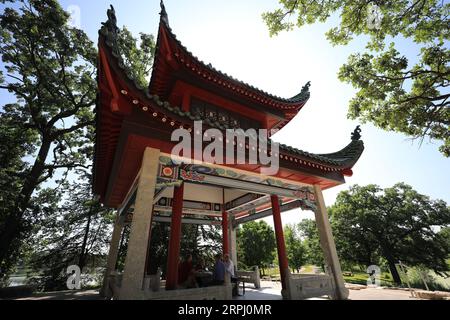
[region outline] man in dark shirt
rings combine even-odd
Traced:
[[[214,268],[213,276],[213,280],[211,284],[212,285],[222,285],[224,284],[225,274],[225,266],[221,259],[221,255],[219,254],[218,254],[215,256],[216,260]]]

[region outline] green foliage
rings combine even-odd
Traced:
[[[123,272],[125,264],[127,249],[128,251],[128,242],[131,230],[131,226],[130,224],[126,224],[123,228],[121,236],[121,240],[119,245],[118,256],[116,264],[116,270]],[[153,238],[153,233],[152,236]]]
[[[432,291],[450,291],[450,287],[441,281],[439,281],[438,277],[434,274],[428,269],[421,266],[411,268],[407,268],[406,273],[407,274],[401,273],[402,282],[406,288],[408,282],[411,288],[426,290],[428,289]]]
[[[192,225],[184,224],[182,227],[182,233],[180,249],[180,256],[183,257],[191,253],[195,264],[201,258],[204,262],[206,266],[212,266],[214,263],[214,256],[222,252],[221,243],[222,243],[221,228],[217,226]],[[155,223],[152,228],[150,254],[150,265],[148,270],[150,274],[155,274],[160,267],[164,276],[166,272],[170,232],[170,225],[166,223]]]
[[[195,264],[201,258],[204,262],[206,266],[212,266],[215,260],[214,256],[222,251],[221,245],[222,239],[220,227],[214,226],[192,225],[184,224],[182,227],[182,234],[180,248],[180,256],[183,257],[191,253]],[[148,269],[148,274],[155,274],[159,267],[164,277],[166,273],[170,235],[170,224],[166,223],[154,223],[151,232],[149,264]],[[130,229],[129,225],[124,228],[123,237],[119,250],[117,270],[123,270],[128,244]]]
[[[344,279],[346,283],[358,284],[363,285],[367,285],[368,275],[367,273],[363,272],[358,272],[356,273],[355,273],[351,276],[345,276],[344,274]],[[392,280],[390,273],[381,272],[383,273],[380,276],[381,286],[384,287],[391,287],[395,286],[394,282]]]
[[[156,45],[153,35],[142,33],[140,33],[140,41],[133,37],[130,31],[124,26],[122,30],[119,32],[118,45],[125,63],[133,78],[137,80],[139,85],[145,88],[148,86],[148,79],[152,69]]]
[[[250,271],[254,270],[252,268],[247,266],[246,264],[241,261],[238,261],[238,264],[237,269],[240,271]]]
[[[302,241],[298,227],[294,225],[287,225],[284,229],[284,234],[289,265],[290,268],[299,272],[301,267],[305,264],[306,256],[306,250],[305,246]]]
[[[447,243],[447,247],[450,248],[450,227],[445,227],[440,230],[438,235],[442,240],[443,241]],[[450,250],[448,253],[448,259],[447,261],[449,271],[450,269]]]
[[[0,0],[5,6],[0,15],[0,55],[5,71],[0,74],[0,91],[7,91],[16,97],[16,102],[3,106],[0,112],[0,160],[2,164],[0,171],[0,278],[5,278],[20,256],[25,257],[30,254],[31,235],[40,232],[39,227],[49,232],[46,225],[52,218],[56,220],[53,228],[64,228],[56,222],[66,216],[60,209],[61,192],[77,192],[74,188],[65,189],[70,171],[82,179],[80,169],[91,170],[95,137],[93,108],[96,100],[97,86],[95,79],[97,60],[97,52],[93,43],[83,31],[68,25],[69,14],[64,11],[56,0],[30,0],[16,1]],[[140,82],[144,84],[153,61],[155,45],[152,35],[141,34],[140,41],[135,40],[126,28],[119,35],[119,42],[128,67],[137,75]],[[63,249],[63,239],[54,238],[53,247]],[[102,222],[102,218],[93,215],[93,224]],[[93,198],[87,195],[81,203]]]
[[[450,13],[450,3],[437,0],[392,1],[374,2],[370,1],[348,0],[332,1],[280,0],[281,8],[264,14],[263,18],[268,26],[271,35],[275,35],[282,31],[318,22],[324,22],[335,13],[340,15],[340,25],[329,30],[326,35],[333,45],[347,45],[355,36],[364,35],[369,36],[370,40],[367,45],[368,52],[353,54],[339,72],[339,80],[352,84],[359,91],[350,103],[349,118],[370,122],[383,129],[403,133],[414,138],[423,138],[427,137],[443,142],[440,150],[447,158],[450,154],[450,105],[448,89],[450,78],[448,39],[449,41],[450,25],[448,17]],[[387,39],[402,37],[410,39],[420,46],[419,63],[410,66],[408,59],[397,51],[393,42],[386,48]],[[374,4],[378,5],[382,18],[379,28],[373,28],[369,22],[370,7]],[[296,17],[296,23],[285,20],[292,16]]]
[[[448,227],[450,223],[450,209],[443,200],[432,200],[428,197],[419,193],[406,184],[400,183],[393,187],[382,190],[377,186],[371,185],[363,187],[356,185],[338,195],[336,202],[330,209],[333,230],[336,238],[337,248],[340,256],[355,263],[371,264],[377,255],[382,256],[387,262],[395,282],[400,284],[400,279],[395,267],[399,260],[411,266],[421,265],[438,272],[448,272],[446,260],[450,251],[448,240],[436,231],[437,226]]]
[[[85,176],[84,180],[65,185],[61,190],[47,189],[40,195],[46,194],[47,196],[38,207],[35,213],[39,222],[36,228],[36,233],[31,239],[33,243],[33,252],[28,262],[38,276],[31,281],[44,291],[67,290],[66,283],[67,277],[66,270],[69,265],[78,265],[84,274],[88,272],[88,266],[98,267],[105,263],[104,258],[106,256],[114,219],[114,212],[101,206],[91,195],[90,176]]]
[[[263,221],[257,222],[250,222],[243,225],[238,231],[237,239],[239,243],[238,246],[238,261],[242,260],[246,266],[257,266],[263,269],[272,264],[275,256],[275,249],[276,247],[274,231],[267,223]]]
[[[0,55],[4,64],[5,72],[0,90],[7,90],[16,97],[18,102],[4,106],[1,112],[0,136],[8,143],[0,149],[0,158],[9,160],[5,161],[6,166],[2,167],[0,175],[8,178],[2,181],[2,190],[0,218],[0,279],[14,263],[21,249],[22,242],[31,231],[34,218],[32,214],[39,202],[38,192],[41,185],[59,174],[63,175],[74,168],[86,166],[92,147],[93,128],[87,127],[94,123],[92,109],[96,95],[95,74],[96,52],[93,45],[84,32],[67,26],[68,16],[55,0],[36,1],[19,1],[20,6],[6,7],[0,17]]]
[[[320,266],[324,267],[324,258],[322,248],[321,249],[319,234],[315,220],[308,219],[304,219],[298,224],[298,228],[300,235],[304,240],[304,245],[306,249],[306,262],[313,265]]]

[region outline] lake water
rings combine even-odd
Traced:
[[[10,279],[10,286],[13,287],[25,285],[26,281],[26,276],[12,276],[8,279]]]

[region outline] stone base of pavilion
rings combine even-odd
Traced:
[[[219,286],[213,286],[200,288],[169,290],[165,290],[165,281],[161,279],[160,270],[157,274],[150,276],[145,276],[143,289],[133,293],[133,295],[128,297],[121,294],[122,282],[122,275],[118,273],[113,273],[109,276],[108,285],[108,289],[105,293],[106,298],[117,300],[121,299],[144,300],[232,300],[232,285],[230,279],[226,279],[226,284]],[[281,289],[275,293],[271,291],[271,296],[279,295],[279,298],[289,300],[304,300],[314,298],[338,299],[336,288],[334,284],[333,277],[327,274],[292,274],[287,269],[286,276],[286,289]],[[261,290],[260,278],[254,275],[260,271],[256,270],[244,274],[249,278],[243,282],[253,283],[256,290]],[[348,297],[348,290],[346,290],[346,295],[344,299]],[[243,272],[237,272],[241,276]]]

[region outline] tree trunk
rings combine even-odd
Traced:
[[[125,229],[126,227],[124,226],[122,230],[122,233],[120,242],[118,250],[118,255],[116,260],[116,264],[114,268],[114,270],[117,270],[118,268],[119,263],[121,259],[121,255],[123,248],[125,240],[126,233]],[[126,252],[125,255],[126,257]]]
[[[5,265],[7,269],[9,265],[7,262],[10,251],[10,246],[14,240],[20,233],[20,222],[16,215],[9,215],[4,223],[4,231],[0,235],[0,266]],[[5,269],[0,268],[0,279],[2,279],[6,274],[8,270],[3,270]]]
[[[392,259],[388,259],[388,263],[391,275],[392,275],[393,279],[393,280],[397,285],[401,285],[401,279],[395,264],[395,261]]]
[[[78,265],[81,271],[82,271],[86,263],[86,258],[87,254],[86,250],[88,238],[90,230],[90,226],[92,217],[92,202],[89,209],[88,220],[86,226],[82,245],[81,252],[79,257],[79,261]]]
[[[398,285],[401,285],[401,279],[396,267],[395,262],[396,264],[396,261],[392,254],[390,250],[385,247],[382,246],[381,248],[384,256],[385,256],[386,260],[387,260],[391,275],[392,275],[394,283]]]

